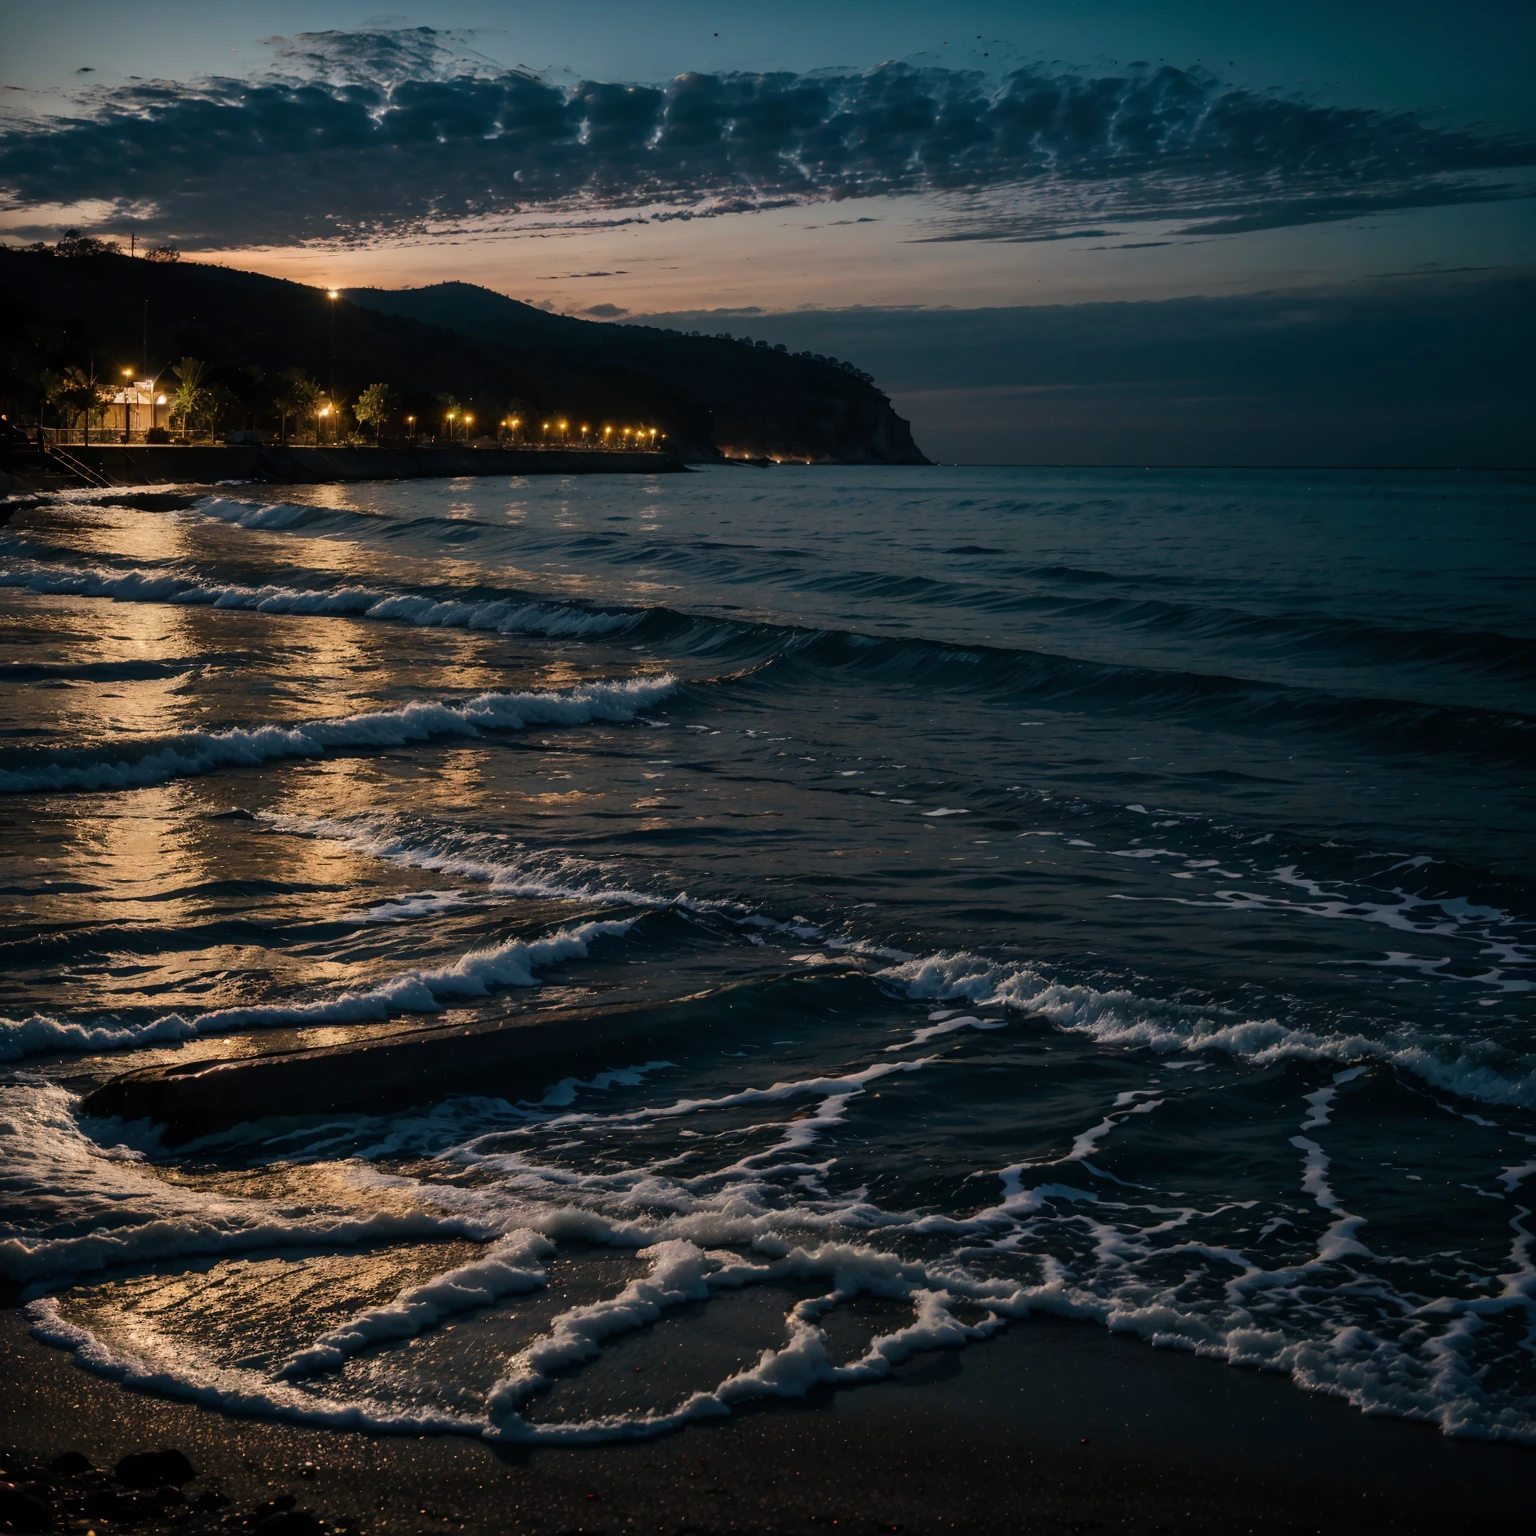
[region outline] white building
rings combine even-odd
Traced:
[[[130,433],[141,434],[153,427],[168,425],[168,396],[164,391],[158,390],[154,380],[137,380],[126,384],[112,395],[110,404],[105,408],[107,431],[123,429],[125,408],[127,413],[127,426]]]

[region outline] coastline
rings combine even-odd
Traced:
[[[242,481],[276,484],[303,484],[491,476],[687,473],[687,465],[673,453],[657,451],[451,447],[316,447],[270,444],[122,446],[108,443],[69,447],[64,452],[108,485],[120,487],[199,484]],[[59,489],[63,477],[58,463],[16,450],[0,465],[22,490]]]
[[[881,1385],[757,1407],[659,1440],[572,1449],[536,1449],[446,1437],[378,1437],[234,1417],[127,1389],[78,1368],[69,1355],[32,1339],[19,1309],[0,1311],[0,1443],[45,1459],[76,1449],[102,1468],[133,1452],[173,1447],[187,1455],[201,1475],[195,1489],[217,1488],[235,1511],[290,1494],[320,1518],[388,1536],[421,1531],[503,1532],[900,1530],[908,1533],[1114,1530],[1204,1532],[1523,1531],[1536,1451],[1450,1439],[1425,1426],[1365,1416],[1343,1402],[1298,1391],[1287,1379],[1232,1368],[1108,1335],[1093,1327],[1040,1318],[966,1351],[924,1354]]]

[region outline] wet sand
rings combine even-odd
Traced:
[[[32,1340],[19,1310],[0,1312],[0,1444],[48,1458],[74,1448],[102,1467],[131,1452],[175,1446],[200,1472],[189,1494],[217,1487],[231,1502],[217,1517],[183,1514],[176,1529],[228,1528],[232,1519],[286,1492],[326,1522],[352,1521],[364,1532],[813,1532],[821,1530],[935,1532],[1179,1531],[1184,1532],[1526,1532],[1536,1453],[1519,1448],[1448,1440],[1428,1427],[1366,1417],[1344,1403],[1299,1392],[1286,1381],[1111,1337],[1093,1327],[1043,1321],[1020,1324],[984,1347],[919,1357],[888,1384],[751,1409],[658,1441],[588,1448],[531,1450],[458,1439],[373,1437],[234,1418],[125,1389],[77,1368],[67,1354]]]

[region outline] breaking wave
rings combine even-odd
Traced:
[[[234,765],[251,765],[279,759],[318,756],[333,748],[383,748],[445,736],[474,736],[483,730],[515,730],[531,725],[579,725],[597,721],[628,721],[678,687],[676,678],[666,674],[580,685],[567,691],[540,693],[485,693],[457,704],[423,699],[397,708],[288,725],[238,727],[216,732],[189,732],[134,748],[101,747],[88,755],[61,748],[32,754],[19,766],[0,769],[0,792],[119,789],[143,786]]]

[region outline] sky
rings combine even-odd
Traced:
[[[1536,6],[1495,1],[1348,0],[996,3],[591,3],[563,8],[466,0],[388,14],[326,3],[59,0],[0,12],[0,239],[21,244],[76,227],[316,284],[390,287],[468,280],[563,313],[749,334],[850,358],[876,374],[934,457],[997,462],[1123,462],[1175,454],[1190,462],[1532,462],[1534,401],[1514,356],[1529,340],[1536,251]],[[1383,340],[1422,317],[1431,336],[1408,367]]]

